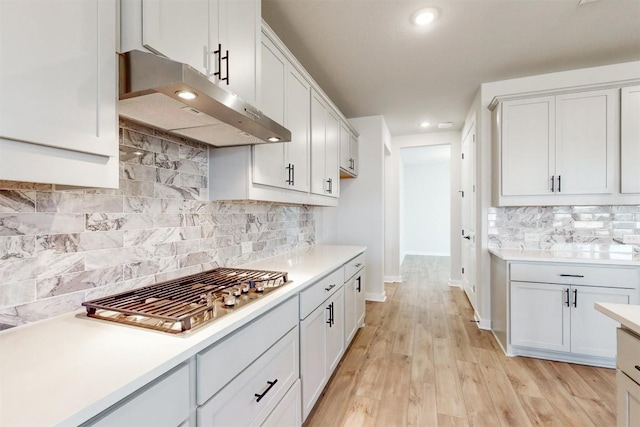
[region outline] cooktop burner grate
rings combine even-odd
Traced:
[[[253,301],[288,282],[287,273],[270,271],[229,268],[217,268],[208,271],[96,299],[82,304],[87,310],[87,315],[91,317],[173,333],[181,333],[216,319]]]

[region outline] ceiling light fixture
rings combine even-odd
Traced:
[[[197,96],[197,94],[193,92],[189,91],[181,90],[180,91],[176,91],[175,94],[182,99],[188,100],[192,100],[196,98]]]
[[[429,25],[437,19],[438,15],[438,11],[433,8],[425,8],[417,11],[413,13],[411,20],[415,25],[422,26]]]
[[[424,128],[428,128],[431,124],[430,122],[424,121],[420,123],[420,127]]]
[[[443,129],[451,128],[453,126],[452,122],[442,122],[438,124],[438,128]]]

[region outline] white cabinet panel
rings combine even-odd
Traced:
[[[558,194],[592,194],[612,192],[615,178],[613,174],[616,152],[614,148],[617,122],[615,112],[618,98],[616,90],[603,90],[556,96],[556,189]]]
[[[325,348],[326,337],[327,331],[326,324],[328,317],[329,303],[318,306],[307,318],[300,322],[300,374],[302,385],[302,404],[303,420],[307,417],[321,393],[328,377],[326,369],[327,363],[327,358]]]
[[[502,106],[502,131],[501,164],[502,169],[501,184],[502,196],[521,195],[545,195],[551,193],[551,177],[554,173],[553,154],[555,150],[555,97],[541,97],[530,99],[505,102]]]
[[[153,52],[183,63],[187,63],[205,75],[207,71],[207,60],[209,45],[209,0],[190,0],[186,1],[164,0],[142,0],[142,43],[144,47]],[[125,8],[135,4],[125,0],[123,4]]]
[[[511,316],[511,345],[559,351],[570,351],[570,322],[569,287],[549,284],[522,282],[511,282],[511,302],[510,306]]]
[[[617,391],[617,427],[635,427],[640,425],[640,385],[636,383],[628,377],[622,371],[617,371],[616,375]]]
[[[621,88],[621,193],[640,193],[640,90],[639,86]]]
[[[357,329],[356,322],[357,321],[356,316],[356,277],[353,277],[347,281],[344,286],[344,326],[345,348],[349,345],[355,334]]]
[[[291,173],[292,177],[287,188],[308,193],[310,185],[310,83],[291,65],[287,71],[287,87],[286,106],[287,128],[291,131],[292,139],[289,143],[285,143],[286,157],[286,163],[292,167]]]
[[[596,302],[627,304],[633,303],[634,290],[580,286],[572,286],[571,291],[571,352],[586,355],[616,358],[616,334],[617,322],[595,310],[594,306]]]
[[[366,290],[366,285],[365,270],[364,268],[356,278],[356,327],[363,327],[366,311],[366,304],[365,300]]]
[[[301,398],[300,380],[297,380],[278,405],[269,416],[262,425],[262,427],[296,427],[302,424],[301,404],[300,406]]]
[[[337,366],[343,354],[345,348],[344,331],[344,287],[341,287],[328,301],[331,308],[329,311],[330,316],[329,320],[327,334],[326,348],[327,356],[327,372],[333,372]]]
[[[337,116],[315,90],[312,90],[311,101],[311,192],[317,194],[335,197],[339,197],[339,121]]]
[[[325,174],[328,181],[328,195],[335,197],[339,197],[339,150],[340,124],[337,113],[336,113],[329,107],[327,107],[325,152],[326,158],[325,168],[326,168]]]

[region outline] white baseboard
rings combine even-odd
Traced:
[[[450,252],[427,251],[426,251],[408,251],[404,253],[405,257],[407,255],[430,256],[437,256],[450,257]]]
[[[402,281],[402,276],[384,276],[383,278],[384,282],[389,283],[393,282],[394,283],[401,283]]]
[[[368,301],[381,302],[385,302],[386,300],[386,293],[385,292],[381,293],[366,293],[364,298]]]
[[[449,279],[448,281],[448,285],[452,287],[458,287],[462,289],[462,281],[460,280]]]
[[[479,317],[478,313],[474,311],[474,317],[477,322],[479,329],[487,330],[491,330],[491,320],[489,319],[483,319]]]

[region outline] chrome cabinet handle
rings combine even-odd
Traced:
[[[260,402],[260,401],[272,388],[278,381],[278,379],[273,380],[275,381],[267,381],[268,386],[266,390],[263,393],[259,394],[257,393],[253,395],[257,398],[256,401],[256,402]]]

